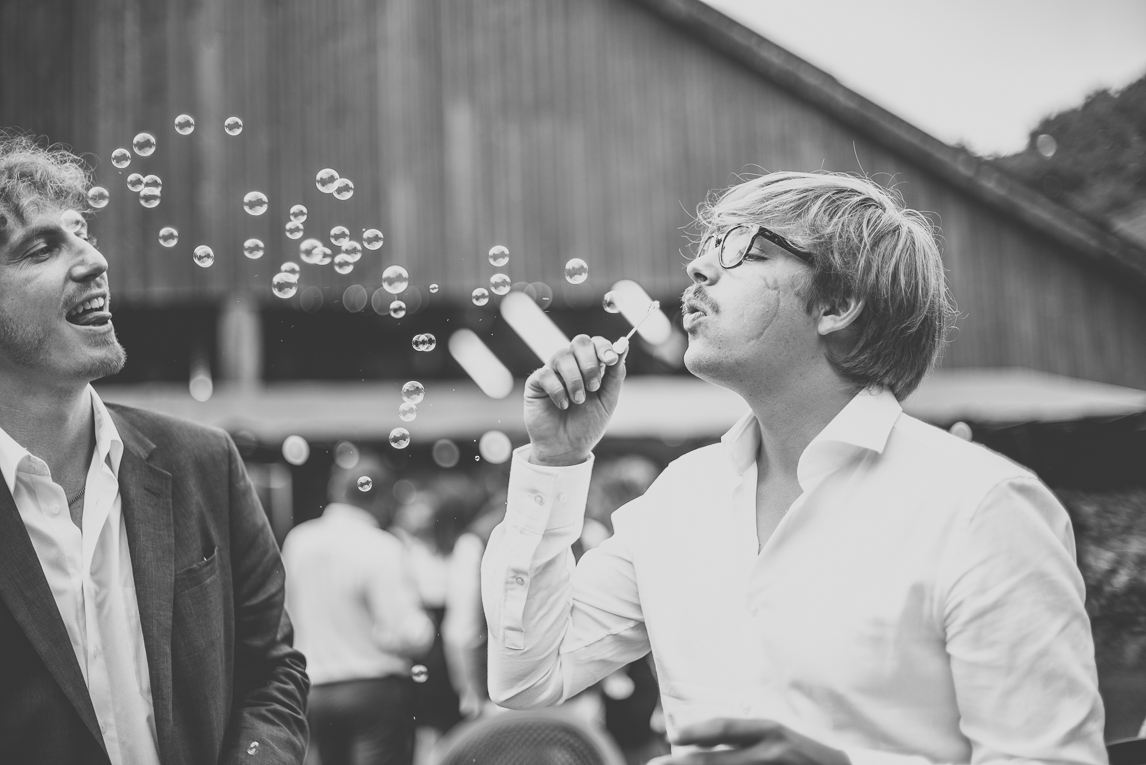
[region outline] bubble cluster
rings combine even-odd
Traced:
[[[333,258],[331,250],[324,246],[321,245],[312,252],[313,263],[320,266],[330,264]]]
[[[188,135],[193,132],[195,125],[195,120],[189,114],[179,114],[174,121],[175,131],[181,135]]]
[[[410,444],[410,434],[407,429],[400,427],[394,427],[389,435],[389,442],[391,446],[397,449],[404,449]]]
[[[326,168],[319,171],[316,176],[316,185],[318,189],[324,193],[333,193],[335,186],[340,177],[336,171],[330,168]]]
[[[298,279],[297,275],[285,272],[278,272],[272,279],[272,290],[276,296],[284,299],[292,297],[296,293],[298,284]]]
[[[262,241],[256,238],[249,238],[244,243],[243,248],[243,252],[246,257],[253,260],[261,258],[265,253],[265,247]]]
[[[357,480],[357,488],[363,492],[369,492],[373,487],[372,479],[368,476],[360,476]]]
[[[126,149],[122,148],[118,148],[111,154],[111,161],[114,167],[121,169],[125,168],[131,163],[131,153]]]
[[[411,669],[411,677],[413,681],[420,684],[425,683],[428,679],[428,669],[423,665],[419,664],[417,665],[413,665]]]
[[[104,187],[98,186],[94,186],[88,190],[87,195],[88,202],[90,206],[96,209],[100,209],[104,207],[108,204],[110,197],[109,192]]]
[[[488,257],[490,264],[496,267],[502,267],[508,262],[509,256],[509,252],[507,248],[501,245],[496,245],[488,251]]]
[[[146,157],[154,153],[156,146],[156,139],[150,133],[142,132],[135,136],[132,142],[133,147],[136,154]]]
[[[428,289],[431,294],[436,294],[439,290],[439,285],[435,283],[430,284]]]
[[[414,350],[421,352],[428,352],[433,350],[436,346],[436,338],[433,334],[427,333],[417,334],[412,338],[411,344]]]
[[[146,208],[153,208],[159,205],[161,200],[161,189],[144,187],[140,193],[140,204]]]
[[[214,264],[215,256],[212,248],[206,245],[198,245],[193,252],[193,260],[199,267],[207,268]]]
[[[297,263],[290,261],[286,261],[280,265],[280,271],[298,276],[300,272],[300,268]]]
[[[485,288],[479,287],[474,289],[471,296],[472,301],[475,306],[483,306],[487,304],[489,299],[489,292]]]
[[[511,287],[511,281],[509,276],[503,273],[496,273],[490,279],[490,287],[494,294],[501,295],[507,294]]]
[[[354,192],[354,186],[353,182],[346,178],[339,178],[336,182],[333,191],[333,195],[340,200],[346,200],[352,197]]]
[[[291,207],[289,211],[290,220],[301,224],[305,222],[308,216],[308,210],[303,204],[296,204]]]
[[[258,191],[250,191],[243,197],[243,206],[247,213],[251,215],[261,215],[267,210],[268,202],[266,195]]]
[[[138,173],[132,173],[127,178],[126,183],[130,191],[138,193],[144,188],[144,177]]]
[[[367,249],[376,250],[382,247],[384,242],[383,234],[377,229],[371,228],[362,233],[362,243]]]
[[[362,245],[356,241],[352,240],[345,242],[341,247],[342,254],[348,258],[350,263],[356,263],[362,256]]]
[[[567,281],[571,284],[581,284],[587,279],[588,273],[588,266],[586,262],[579,258],[573,258],[567,262],[564,268],[564,274]]]
[[[299,249],[300,257],[304,263],[315,264],[318,259],[314,254],[322,245],[321,241],[315,238],[306,238],[300,244]]]
[[[330,232],[330,242],[335,245],[340,246],[349,240],[349,230],[343,226],[334,226]]]
[[[603,296],[602,305],[603,309],[609,313],[619,313],[623,307],[623,299],[621,293],[614,291],[609,291]]]
[[[289,220],[285,225],[284,230],[285,234],[288,238],[295,239],[301,238],[304,232],[304,228],[303,224],[293,220]]]
[[[159,232],[158,239],[161,245],[168,248],[175,246],[178,241],[178,231],[172,227],[163,227]]]
[[[354,267],[354,263],[343,253],[338,253],[333,257],[334,269],[338,274],[345,275],[353,271]]]
[[[390,304],[388,310],[389,314],[392,318],[399,319],[405,317],[407,310],[407,306],[402,300],[393,300]]]
[[[161,190],[163,185],[162,180],[160,177],[154,174],[149,174],[143,178],[143,183],[142,188],[145,189]]]
[[[416,404],[420,403],[423,399],[425,394],[425,389],[422,383],[415,381],[409,381],[403,385],[401,392],[402,399],[406,402]]]
[[[302,437],[297,435],[290,435],[284,441],[282,447],[282,453],[285,460],[290,464],[297,466],[304,465],[309,456],[310,450],[308,442]]]
[[[385,290],[392,294],[399,294],[407,289],[409,282],[409,276],[407,271],[404,267],[397,265],[391,265],[384,270],[382,276],[382,285]]]
[[[402,421],[407,422],[414,420],[417,415],[417,407],[415,404],[408,402],[403,402],[398,409],[398,416]]]
[[[224,123],[224,129],[227,134],[233,136],[239,135],[243,129],[243,122],[238,116],[233,116],[226,119]]]

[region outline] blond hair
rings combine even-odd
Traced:
[[[713,194],[699,209],[696,222],[706,232],[723,230],[738,224],[762,224],[787,238],[795,246],[815,254],[804,293],[808,310],[846,298],[862,299],[864,306],[852,329],[856,339],[848,351],[827,358],[837,373],[860,389],[875,385],[889,389],[900,401],[910,394],[938,361],[957,313],[947,285],[937,239],[938,230],[922,213],[906,208],[900,196],[865,178],[839,173],[773,172]]]

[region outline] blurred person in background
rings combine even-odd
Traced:
[[[288,588],[287,606],[297,628],[298,645],[307,657],[312,683],[309,714],[311,735],[323,765],[409,765],[413,762],[415,733],[415,685],[410,671],[433,644],[435,626],[423,610],[407,551],[401,541],[387,530],[394,510],[392,473],[375,455],[363,451],[354,467],[333,467],[328,486],[328,504],[319,518],[301,523],[288,534],[282,547]]]
[[[700,209],[701,242],[682,301],[689,371],[740,394],[750,409],[719,442],[687,454],[668,466],[646,493],[613,514],[614,534],[574,565],[570,548],[581,532],[595,447],[615,410],[624,378],[624,360],[606,338],[578,336],[526,381],[524,418],[531,443],[513,454],[506,520],[495,530],[482,563],[483,598],[489,624],[490,692],[496,703],[517,708],[556,704],[652,650],[669,734],[675,752],[656,763],[854,765],[910,765],[914,763],[1105,763],[1104,714],[1070,517],[1035,475],[995,454],[903,413],[901,403],[936,362],[954,318],[935,231],[926,218],[869,180],[840,174],[780,172],[737,184]]]
[[[87,235],[90,176],[79,158],[63,149],[46,150],[33,140],[0,134],[0,682],[0,761],[25,765],[68,763],[138,765],[261,762],[300,763],[306,750],[306,678],[304,657],[292,647],[292,629],[284,607],[282,562],[271,529],[235,445],[225,432],[138,409],[103,403],[90,382],[119,372],[126,360],[112,323],[107,261]]]

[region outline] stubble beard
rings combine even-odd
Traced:
[[[47,331],[15,322],[0,320],[0,353],[16,366],[28,369],[52,369],[66,377],[81,378],[89,382],[116,374],[123,368],[126,362],[126,351],[115,336],[114,329],[104,342],[97,355],[86,355],[83,360],[71,360],[63,370],[60,363],[54,363]]]

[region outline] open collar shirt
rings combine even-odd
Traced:
[[[110,761],[115,765],[159,765],[153,703],[126,527],[123,520],[118,478],[124,444],[104,405],[92,387],[88,386],[93,414],[96,445],[86,477],[81,530],[72,520],[63,488],[53,480],[48,465],[0,429],[0,470],[34,547],[85,679]]]
[[[547,468],[528,463],[524,446],[513,457],[506,519],[494,533],[482,563],[483,598],[490,631],[490,691],[495,702],[518,708],[558,703],[651,650],[655,661],[669,730],[714,717],[767,718],[846,753],[855,765],[911,765],[1016,761],[1105,763],[1103,706],[1098,692],[1093,646],[1069,517],[1047,488],[1023,467],[906,415],[892,394],[874,389],[857,395],[805,449],[796,471],[802,491],[761,550],[756,525],[758,426],[749,412],[716,444],[688,453],[669,466],[646,493],[613,514],[615,534],[575,565],[569,546],[580,536],[592,464]]]

